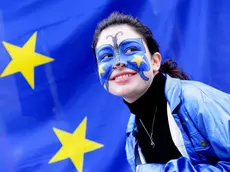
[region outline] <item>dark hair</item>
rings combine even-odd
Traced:
[[[126,24],[130,26],[135,29],[135,31],[141,35],[146,43],[149,50],[152,56],[155,52],[159,52],[159,46],[156,40],[155,40],[151,31],[147,26],[143,24],[136,18],[130,15],[126,15],[118,12],[113,12],[109,17],[101,21],[98,25],[95,31],[92,47],[93,49],[94,55],[96,58],[95,50],[99,37],[102,31],[107,28],[111,26],[118,25]],[[183,80],[188,80],[189,78],[178,66],[176,62],[172,60],[166,60],[161,66],[159,71],[163,73],[166,73],[175,78],[179,78]]]

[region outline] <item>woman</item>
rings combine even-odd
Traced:
[[[190,80],[177,66],[174,61],[169,60],[161,64],[161,55],[157,43],[154,39],[150,29],[142,24],[139,20],[127,15],[116,12],[111,14],[108,18],[100,22],[95,32],[93,47],[98,66],[98,71],[101,83],[106,90],[110,93],[117,96],[121,96],[131,112],[127,130],[126,151],[127,159],[133,171],[145,172],[154,171],[230,171],[230,95],[202,83]]]

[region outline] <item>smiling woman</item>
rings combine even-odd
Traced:
[[[127,158],[133,171],[138,167],[138,171],[198,171],[204,168],[210,171],[230,171],[230,141],[229,137],[230,125],[230,108],[229,106],[230,98],[229,94],[224,93],[214,88],[199,82],[189,80],[188,76],[178,68],[176,61],[168,60],[161,64],[162,58],[156,41],[153,37],[151,30],[137,19],[131,16],[115,12],[101,22],[99,24],[95,32],[93,47],[94,53],[98,66],[98,72],[101,83],[108,92],[114,95],[122,97],[131,114],[127,129],[126,152]],[[218,139],[221,134],[222,140]]]

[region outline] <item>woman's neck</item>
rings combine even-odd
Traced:
[[[141,92],[143,93],[138,94],[130,95],[126,97],[123,97],[124,101],[126,101],[126,102],[131,104],[132,103],[133,103],[139,99],[141,97],[147,92],[151,85],[153,80],[152,80],[150,84],[146,87],[145,91]]]
[[[163,102],[161,101],[165,99],[164,89],[166,80],[166,77],[162,74],[157,74],[154,78],[151,84],[147,90],[140,96],[138,98],[134,99],[133,100],[129,99],[128,100],[124,99],[124,102],[129,108],[132,113],[138,116],[142,114],[149,113],[147,112],[152,111],[152,108],[156,106],[157,106],[158,103]]]

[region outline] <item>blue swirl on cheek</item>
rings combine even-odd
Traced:
[[[145,76],[144,71],[149,71],[150,67],[148,61],[147,64],[143,64],[143,62],[139,68],[135,66],[134,68],[133,63],[128,62],[128,64],[127,68],[129,68],[134,70],[138,73],[139,73],[141,78],[144,80],[148,81],[149,79],[149,78]]]
[[[136,71],[136,72],[140,74],[140,77],[144,80],[148,81],[149,79],[149,78],[145,76],[144,71],[149,71],[150,69],[150,65],[145,55],[141,54],[136,54],[136,55],[132,57],[129,61],[127,61],[126,67]]]

